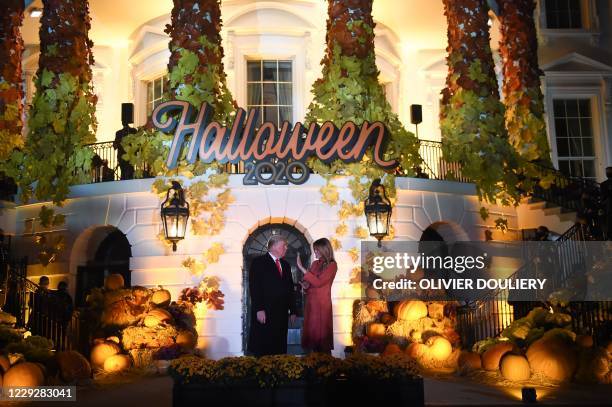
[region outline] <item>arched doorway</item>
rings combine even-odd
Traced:
[[[288,243],[288,249],[284,258],[291,266],[293,280],[296,285],[298,317],[294,326],[290,324],[288,335],[288,354],[299,354],[303,353],[301,346],[301,331],[303,320],[303,305],[304,301],[303,294],[298,282],[302,280],[303,276],[296,264],[298,252],[304,264],[307,268],[311,253],[310,245],[304,234],[294,227],[287,224],[268,224],[259,227],[248,236],[243,248],[243,310],[242,314],[243,320],[243,350],[246,354],[250,324],[250,302],[248,278],[250,264],[254,258],[267,253],[267,243],[272,235],[280,235],[286,238]]]
[[[102,238],[95,251],[93,257],[88,259],[85,265],[77,266],[75,302],[77,306],[84,306],[87,295],[92,288],[103,286],[105,277],[109,274],[116,273],[120,274],[124,277],[125,285],[130,287],[130,280],[129,259],[131,256],[131,246],[126,236],[119,229],[113,228],[110,230],[105,230],[106,236]]]

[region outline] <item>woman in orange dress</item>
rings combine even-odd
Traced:
[[[331,287],[336,274],[337,268],[333,253],[333,249],[329,240],[325,238],[321,238],[313,243],[313,250],[317,260],[313,262],[308,270],[304,267],[298,254],[297,263],[298,267],[304,274],[304,278],[301,284],[306,294],[306,300],[304,316],[304,325],[302,331],[302,347],[309,352],[315,352],[330,353],[333,348],[333,320],[331,294]]]

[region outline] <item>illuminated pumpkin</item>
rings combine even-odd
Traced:
[[[124,287],[124,279],[122,275],[117,273],[112,273],[114,274],[110,274],[105,278],[104,285],[105,289],[110,290],[116,290],[120,289]]]
[[[111,336],[107,338],[106,337],[106,341],[114,342],[118,344],[120,343],[120,341],[119,337],[115,336]]]
[[[154,309],[147,313],[144,319],[144,325],[147,327],[155,327],[163,323],[168,322],[172,320],[172,315],[167,311],[158,307],[157,309]]]
[[[503,343],[498,343],[491,346],[482,354],[482,367],[486,370],[490,371],[494,371],[498,370],[501,358],[507,353],[513,351],[513,345],[508,342],[501,342]]]
[[[124,354],[117,354],[109,357],[105,360],[103,367],[104,371],[112,373],[123,371],[129,369],[131,365],[131,360],[129,356]]]
[[[154,292],[153,293],[150,300],[152,303],[158,306],[166,306],[170,304],[171,299],[171,295],[169,291],[165,289],[161,289]]]
[[[196,346],[197,342],[197,337],[190,331],[180,331],[175,340],[176,344],[185,349],[192,349]]]
[[[60,373],[62,379],[67,382],[71,382],[76,380],[89,378],[91,375],[91,367],[89,362],[83,355],[76,351],[61,351],[56,353],[56,359]]]
[[[576,338],[576,344],[581,347],[585,348],[589,348],[593,347],[594,343],[593,338],[591,335],[578,335]]]
[[[106,359],[109,357],[120,353],[121,349],[115,342],[107,341],[108,342],[98,343],[92,348],[90,356],[90,360],[92,367],[97,368],[102,368]]]
[[[382,300],[371,300],[366,303],[366,306],[371,315],[375,315],[381,312],[386,312],[388,311],[387,302]]]
[[[394,343],[391,343],[387,344],[381,356],[385,356],[402,353],[400,346]]]
[[[398,320],[409,321],[414,321],[427,316],[428,313],[427,306],[423,301],[413,300],[408,300],[406,301],[402,301],[397,304],[394,309],[394,312]]]
[[[413,342],[406,348],[405,353],[409,356],[415,359],[418,359],[424,356],[428,353],[429,349],[426,345],[421,343]]]
[[[528,379],[531,375],[530,367],[528,360],[524,356],[511,354],[507,354],[501,359],[500,368],[502,376],[508,380],[513,381],[523,381]]]
[[[368,325],[367,330],[367,336],[372,338],[381,337],[385,336],[386,328],[384,324],[380,323],[372,323]]]
[[[3,376],[3,388],[22,386],[35,387],[44,385],[45,380],[44,377],[43,372],[37,364],[29,362],[23,362],[13,365]]]
[[[458,361],[458,365],[461,370],[466,371],[470,371],[474,370],[481,369],[482,365],[481,358],[478,353],[474,352],[463,351],[460,355]]]
[[[445,360],[451,355],[452,351],[452,346],[450,342],[446,338],[439,336],[435,336],[428,339],[427,344],[429,348],[429,355],[434,359],[440,361]]]
[[[0,373],[4,373],[9,369],[11,365],[8,357],[4,355],[0,355]]]
[[[565,381],[571,379],[577,367],[577,356],[571,344],[559,337],[552,336],[539,339],[532,344],[527,350],[526,355],[533,372],[538,373],[552,380],[559,381]]]

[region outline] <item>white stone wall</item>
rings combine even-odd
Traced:
[[[60,212],[67,214],[65,229],[49,233],[61,233],[66,236],[67,244],[63,256],[54,264],[45,269],[37,265],[30,266],[29,273],[35,281],[35,275],[46,274],[52,277],[51,288],[61,279],[68,278],[74,291],[77,267],[92,258],[101,240],[116,227],[126,235],[132,247],[130,263],[132,285],[151,287],[161,285],[170,290],[174,299],[184,287],[197,285],[200,280],[180,265],[187,256],[199,258],[214,242],[222,242],[225,250],[218,263],[207,265],[206,274],[219,276],[225,297],[225,309],[221,311],[207,311],[200,323],[200,346],[212,357],[242,354],[242,306],[243,246],[251,232],[261,225],[271,223],[287,223],[302,231],[310,242],[321,237],[332,237],[338,224],[337,208],[321,203],[319,189],[326,181],[315,175],[303,186],[243,186],[242,175],[232,175],[229,186],[235,199],[226,212],[227,222],[221,234],[213,237],[194,236],[190,232],[174,252],[156,237],[161,227],[158,197],[149,191],[152,180],[136,180],[77,186],[72,188],[71,197]],[[398,195],[393,216],[396,239],[419,240],[423,230],[433,224],[446,240],[484,240],[484,230],[493,226],[482,221],[478,213],[480,207],[473,185],[431,180],[406,178],[397,180]],[[335,254],[340,268],[333,286],[335,354],[341,355],[345,346],[350,344],[352,302],[359,296],[359,289],[348,284],[353,264],[348,253],[351,248],[360,246],[360,240],[351,235],[356,226],[366,227],[364,216],[347,221],[349,233],[341,239],[342,249]],[[31,262],[36,262],[30,236],[22,236],[24,221],[37,215],[40,204],[16,207],[2,219],[16,219],[10,231],[18,236],[20,251],[31,256]],[[500,213],[507,217],[511,228],[515,228],[518,223],[513,209],[491,207],[491,223]],[[347,179],[337,179],[341,199],[352,200]]]

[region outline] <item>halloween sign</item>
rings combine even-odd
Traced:
[[[246,162],[245,185],[264,184],[302,184],[308,179],[310,171],[304,162],[310,157],[314,156],[326,163],[339,160],[349,163],[360,161],[369,147],[373,149],[372,158],[375,164],[385,169],[391,169],[398,165],[396,160],[387,160],[383,157],[385,143],[388,137],[386,126],[380,122],[365,122],[359,126],[349,121],[339,128],[329,121],[322,124],[312,123],[307,126],[299,122],[294,125],[284,120],[279,129],[273,122],[265,122],[258,127],[258,109],[250,109],[248,113],[243,109],[237,109],[231,127],[224,126],[218,122],[210,121],[214,111],[210,105],[204,103],[198,112],[188,103],[183,101],[171,101],[160,104],[154,111],[152,116],[154,127],[165,133],[175,132],[166,162],[169,169],[176,168],[182,151],[186,151],[185,160],[192,165],[198,159],[206,164],[217,160],[220,164]]]

